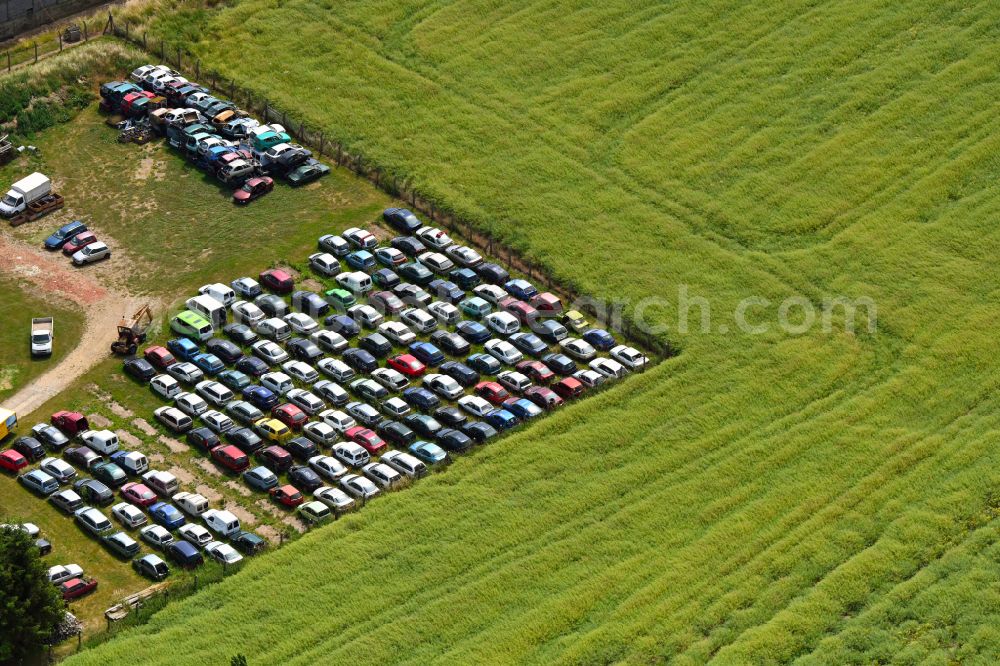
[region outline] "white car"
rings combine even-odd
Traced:
[[[166,368],[167,374],[181,382],[185,383],[189,385],[193,385],[204,378],[204,372],[192,363],[188,362],[181,362],[172,364]]]
[[[217,434],[223,434],[235,428],[236,427],[232,419],[228,416],[216,410],[210,410],[205,412],[201,415],[201,419],[206,425],[210,429]]]
[[[243,556],[230,545],[220,541],[209,541],[204,546],[205,552],[211,557],[223,565],[233,565],[238,563],[243,560]]]
[[[325,408],[325,404],[322,399],[307,390],[299,388],[293,388],[287,392],[286,397],[288,401],[298,407],[308,415],[312,416]]]
[[[355,419],[343,411],[330,409],[323,411],[317,415],[320,420],[327,424],[339,433],[343,434],[348,429],[357,425]]]
[[[481,397],[472,395],[468,395],[458,399],[458,405],[474,417],[482,418],[491,412],[496,408],[490,402]]]
[[[440,321],[447,325],[453,325],[458,323],[461,318],[461,314],[458,308],[453,304],[442,301],[434,301],[427,306],[427,310]]]
[[[494,306],[498,305],[500,301],[509,296],[508,292],[502,288],[498,286],[490,284],[477,285],[473,290],[474,294],[490,303]]]
[[[254,298],[262,293],[259,283],[255,280],[249,277],[242,277],[232,281],[230,285],[238,295],[247,298]]]
[[[418,255],[418,261],[434,273],[441,274],[446,274],[455,268],[454,262],[445,255],[437,252],[426,252]]]
[[[348,468],[333,456],[319,455],[309,458],[308,465],[319,475],[330,480],[335,481],[341,477],[348,473]]]
[[[285,372],[293,378],[306,383],[311,383],[319,380],[319,372],[306,362],[298,360],[292,360],[281,365]]]
[[[360,249],[371,249],[377,246],[378,242],[376,238],[371,232],[356,227],[352,227],[343,231],[341,235],[349,242],[356,247]]]
[[[497,381],[510,392],[518,394],[523,394],[527,389],[531,387],[531,381],[525,374],[515,371],[504,371],[497,374]]]
[[[78,564],[57,565],[49,568],[48,573],[48,578],[51,583],[58,586],[65,581],[80,577],[84,574],[84,570]]]
[[[463,388],[454,379],[449,376],[435,373],[426,375],[423,380],[423,385],[442,397],[454,400],[463,394]]]
[[[352,442],[340,442],[332,447],[332,454],[339,460],[346,465],[355,467],[359,467],[370,462],[370,455],[363,447],[356,443]]]
[[[395,321],[389,321],[381,324],[378,328],[378,332],[395,344],[399,346],[407,346],[416,340],[416,336],[405,324]]]
[[[443,231],[437,228],[426,226],[418,229],[415,235],[425,246],[434,250],[443,250],[453,244],[452,239]]]
[[[150,525],[140,530],[140,538],[155,547],[161,548],[165,547],[174,541],[173,535],[164,527],[159,525]]]
[[[347,403],[350,398],[346,390],[338,384],[330,380],[322,380],[313,384],[313,390],[325,401],[333,405],[342,405]]]
[[[455,262],[461,266],[471,268],[483,263],[483,259],[481,255],[473,249],[466,246],[460,246],[454,245],[445,249],[445,254]]]
[[[614,359],[599,357],[590,361],[588,365],[590,369],[600,373],[606,377],[618,379],[625,377],[628,371],[625,367]]]
[[[290,358],[288,353],[276,343],[270,340],[260,340],[252,345],[251,349],[254,354],[270,365],[278,364],[286,361]]]
[[[332,255],[326,252],[318,252],[309,256],[308,261],[310,266],[315,272],[328,277],[332,277],[341,272],[341,266],[339,261]]]
[[[516,333],[520,330],[520,323],[516,317],[510,313],[501,311],[488,314],[484,319],[487,326],[493,331],[501,335],[510,335]]]
[[[262,375],[259,379],[261,385],[279,396],[282,396],[294,387],[290,376],[282,372],[270,372]]]
[[[402,373],[390,368],[379,368],[371,372],[372,378],[387,389],[394,392],[399,392],[409,386],[409,381]]]
[[[99,241],[85,246],[72,255],[72,260],[75,265],[83,265],[96,262],[111,257],[111,251],[105,243]]]
[[[400,397],[391,397],[383,402],[381,406],[383,412],[395,418],[400,418],[410,413],[411,409],[408,403]]]
[[[264,417],[263,412],[249,402],[243,401],[236,401],[226,406],[226,412],[242,424],[247,425],[254,423]]]
[[[424,310],[417,308],[408,308],[400,314],[401,320],[407,325],[418,332],[426,334],[435,331],[438,327],[438,321],[434,316]]]
[[[587,369],[573,373],[572,377],[578,380],[585,386],[589,388],[594,388],[603,384],[606,380],[605,376],[593,370]]]
[[[597,352],[594,347],[584,340],[579,338],[565,338],[559,342],[560,348],[568,355],[578,360],[588,361],[594,358]]]
[[[400,451],[390,450],[383,454],[380,461],[389,466],[401,474],[410,478],[419,478],[425,475],[427,470],[423,462],[411,455]]]
[[[205,380],[195,385],[195,392],[211,404],[217,407],[222,407],[228,403],[235,399],[233,392],[227,387],[219,382],[211,380]]]
[[[355,505],[355,500],[340,489],[327,486],[317,488],[313,495],[336,512],[341,513],[353,509]]]
[[[344,362],[338,359],[324,358],[317,363],[318,368],[325,374],[338,382],[345,382],[355,377],[356,374],[354,370]]]
[[[402,475],[398,471],[386,464],[373,462],[363,467],[362,471],[365,476],[372,481],[382,489],[390,489],[398,483],[402,479]]]
[[[126,502],[122,502],[113,506],[111,511],[114,518],[130,529],[146,524],[147,518],[145,514],[137,507]]]
[[[339,484],[342,489],[350,495],[356,498],[365,500],[373,498],[380,493],[379,488],[369,479],[363,476],[353,474],[349,474],[341,478]]]
[[[322,236],[318,240],[318,246],[323,250],[331,254],[336,257],[344,256],[350,252],[350,244],[341,236],[333,234],[327,234]]]
[[[55,479],[61,484],[67,483],[73,480],[77,475],[77,471],[70,465],[62,459],[51,457],[47,457],[40,462],[39,469]]]
[[[169,375],[162,374],[156,376],[151,380],[150,385],[152,391],[165,399],[170,400],[181,392],[181,386],[177,379]]]
[[[338,440],[340,433],[326,422],[321,422],[309,421],[303,425],[303,434],[310,440],[314,442],[318,445],[327,446],[331,446]]]
[[[498,360],[509,365],[513,365],[523,360],[523,354],[507,341],[495,339],[490,339],[483,345],[486,352]]]
[[[620,345],[613,347],[610,351],[611,357],[627,368],[632,369],[644,368],[648,364],[649,359],[639,351],[632,347],[624,345]]]
[[[363,326],[370,328],[376,328],[384,319],[383,315],[374,308],[369,305],[361,304],[349,307],[346,314]]]
[[[187,523],[179,527],[177,531],[180,537],[191,543],[197,547],[202,548],[213,540],[211,532],[203,526],[191,523]]]
[[[291,328],[294,332],[307,336],[318,330],[319,326],[315,320],[307,314],[300,312],[294,312],[285,315],[283,319]]]
[[[209,410],[208,403],[202,398],[195,393],[187,392],[182,392],[176,396],[174,400],[176,407],[193,418]]]
[[[265,313],[256,305],[252,303],[240,300],[235,302],[232,307],[233,317],[235,322],[249,326],[251,328],[255,329],[259,323],[263,321],[267,318]]]
[[[336,332],[324,329],[314,332],[309,338],[322,350],[330,353],[339,354],[349,346],[349,342],[342,336]]]

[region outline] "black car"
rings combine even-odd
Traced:
[[[153,365],[143,358],[133,358],[125,361],[124,366],[125,373],[145,383],[151,380],[157,373]]]
[[[519,350],[531,356],[538,357],[545,353],[548,349],[547,345],[537,336],[532,333],[516,333],[509,338],[509,341]]]
[[[385,420],[378,425],[376,430],[381,437],[392,444],[400,448],[406,448],[416,440],[416,433],[406,425],[397,421]]]
[[[469,352],[471,348],[470,343],[460,335],[456,333],[448,331],[436,331],[430,337],[430,342],[444,351],[452,355],[463,356]]]
[[[300,490],[306,492],[312,492],[323,485],[323,481],[315,471],[305,466],[297,466],[292,468],[288,473],[288,479],[290,483]]]
[[[563,376],[568,376],[577,371],[577,366],[575,362],[566,355],[559,353],[551,353],[545,355],[541,358],[542,362],[554,372]]]
[[[35,462],[45,457],[46,453],[42,443],[34,437],[28,436],[24,436],[19,438],[13,443],[12,448],[26,458],[30,462]]]
[[[387,268],[382,268],[372,273],[372,279],[375,284],[382,289],[391,289],[401,283],[401,280],[398,274]]]
[[[421,387],[411,387],[403,391],[402,396],[405,401],[412,406],[425,411],[433,409],[440,405],[440,398],[429,390]]]
[[[209,451],[213,448],[221,443],[219,436],[207,427],[199,427],[188,432],[186,438],[189,444],[205,452]]]
[[[421,436],[429,439],[434,438],[444,427],[441,423],[431,416],[419,414],[412,414],[405,417],[403,421],[404,424]]]
[[[282,447],[276,446],[270,446],[257,452],[256,456],[263,466],[269,469],[274,473],[279,474],[290,469],[292,465],[292,458],[288,451]]]
[[[69,439],[59,430],[53,426],[46,424],[41,424],[32,429],[33,435],[37,440],[42,442],[46,446],[55,450],[59,450],[65,447],[69,444]]]
[[[235,344],[231,341],[219,338],[211,338],[205,344],[206,351],[216,356],[226,364],[233,364],[240,360],[244,355],[240,347]]]
[[[132,565],[136,572],[153,580],[158,581],[165,579],[169,575],[169,570],[166,563],[158,559],[154,560],[147,556],[133,560]]]
[[[502,285],[507,283],[511,278],[509,272],[504,269],[500,266],[494,263],[483,262],[474,268],[475,271],[483,281],[493,284]]]
[[[456,327],[456,332],[471,343],[481,344],[493,337],[488,328],[477,322],[473,321],[463,320],[458,323]]]
[[[290,312],[289,306],[280,296],[273,294],[263,294],[255,299],[254,304],[258,307],[269,317],[282,317]]]
[[[367,351],[377,358],[384,358],[392,352],[392,345],[390,341],[382,335],[378,333],[373,333],[359,339],[358,343],[361,348]]]
[[[407,209],[391,207],[383,210],[383,219],[394,228],[405,234],[413,233],[423,225],[415,215]]]
[[[464,424],[469,420],[467,415],[463,411],[456,407],[448,406],[443,406],[433,412],[433,416],[439,421],[449,427],[455,428]]]
[[[309,362],[321,357],[323,354],[322,350],[314,343],[310,340],[296,337],[289,340],[286,344],[287,350],[293,358]]]
[[[434,275],[425,265],[415,262],[409,262],[399,267],[398,273],[400,277],[409,281],[415,284],[423,286],[428,284],[435,279]]]
[[[480,380],[480,375],[474,370],[461,362],[455,361],[448,361],[439,366],[439,371],[447,375],[453,379],[463,387],[468,388],[477,384]]]
[[[324,320],[324,325],[326,329],[333,331],[348,339],[358,335],[361,329],[360,325],[352,318],[344,314],[329,315]]]
[[[258,554],[267,548],[267,542],[263,538],[251,532],[241,531],[231,537],[230,541],[233,547],[245,555],[251,555]]]
[[[310,458],[319,454],[319,450],[316,444],[312,441],[305,437],[299,436],[288,441],[284,444],[284,448],[296,459],[305,462]]]
[[[497,430],[487,423],[479,421],[470,421],[460,428],[461,432],[477,443],[483,443],[497,436]]]
[[[460,301],[465,298],[465,292],[461,289],[453,282],[441,279],[434,279],[427,286],[431,293],[438,299],[452,304],[456,304]]]
[[[245,453],[249,455],[255,452],[263,446],[263,442],[260,437],[249,428],[244,427],[230,430],[225,433],[225,437],[228,442],[236,446]]]
[[[79,480],[74,483],[74,489],[87,504],[95,504],[99,506],[105,506],[111,504],[114,500],[114,495],[110,488],[103,483],[95,479],[89,478],[85,478]]]
[[[449,273],[450,280],[456,284],[461,289],[466,290],[470,290],[477,286],[480,282],[479,276],[472,270],[468,268],[458,268]]]
[[[103,457],[98,454],[85,445],[78,447],[68,447],[63,454],[66,460],[84,469],[88,469],[92,466],[103,461]]]
[[[401,236],[393,238],[390,242],[391,247],[411,256],[415,257],[427,251],[426,246],[420,240],[413,236]]]
[[[239,360],[235,365],[235,369],[251,377],[259,377],[268,372],[270,369],[266,362],[259,358],[252,356],[246,356]]]
[[[238,344],[243,345],[248,345],[256,342],[259,338],[257,334],[248,326],[243,324],[232,323],[224,326],[223,331],[229,338]]]
[[[360,373],[369,373],[378,367],[378,361],[373,355],[364,349],[352,348],[348,348],[342,355],[343,361],[353,368],[356,371]]]
[[[437,443],[445,450],[451,452],[464,452],[471,448],[472,444],[472,440],[466,435],[460,431],[446,428],[437,433]]]

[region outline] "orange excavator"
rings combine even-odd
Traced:
[[[145,342],[148,328],[152,322],[151,308],[147,303],[134,313],[130,321],[123,316],[118,326],[118,339],[111,346],[111,351],[118,355],[133,355],[137,352],[139,344]]]

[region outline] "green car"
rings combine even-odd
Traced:
[[[459,306],[464,314],[475,319],[481,319],[490,313],[492,309],[489,303],[484,299],[480,297],[473,297],[462,301]]]
[[[245,374],[236,370],[226,370],[218,375],[216,379],[228,388],[235,392],[242,392],[243,388],[247,387],[252,383],[249,377]]]
[[[300,517],[309,523],[315,525],[329,520],[333,515],[329,506],[319,500],[314,500],[301,505],[298,509],[298,513]]]
[[[311,160],[308,162],[290,172],[287,176],[288,181],[293,185],[299,185],[307,183],[322,177],[330,172],[330,167],[324,164]]]
[[[95,478],[110,487],[115,488],[119,487],[127,481],[127,475],[118,465],[109,462],[96,465],[90,470]]]
[[[344,312],[350,307],[356,304],[356,298],[352,293],[346,290],[338,288],[334,288],[325,292],[324,295],[328,303]]]

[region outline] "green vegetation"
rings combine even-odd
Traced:
[[[25,532],[15,527],[2,527],[0,531],[0,607],[3,611],[0,615],[0,659],[7,663],[18,662],[39,650],[63,617],[65,605],[58,591],[48,580],[47,568],[43,563],[32,538]]]

